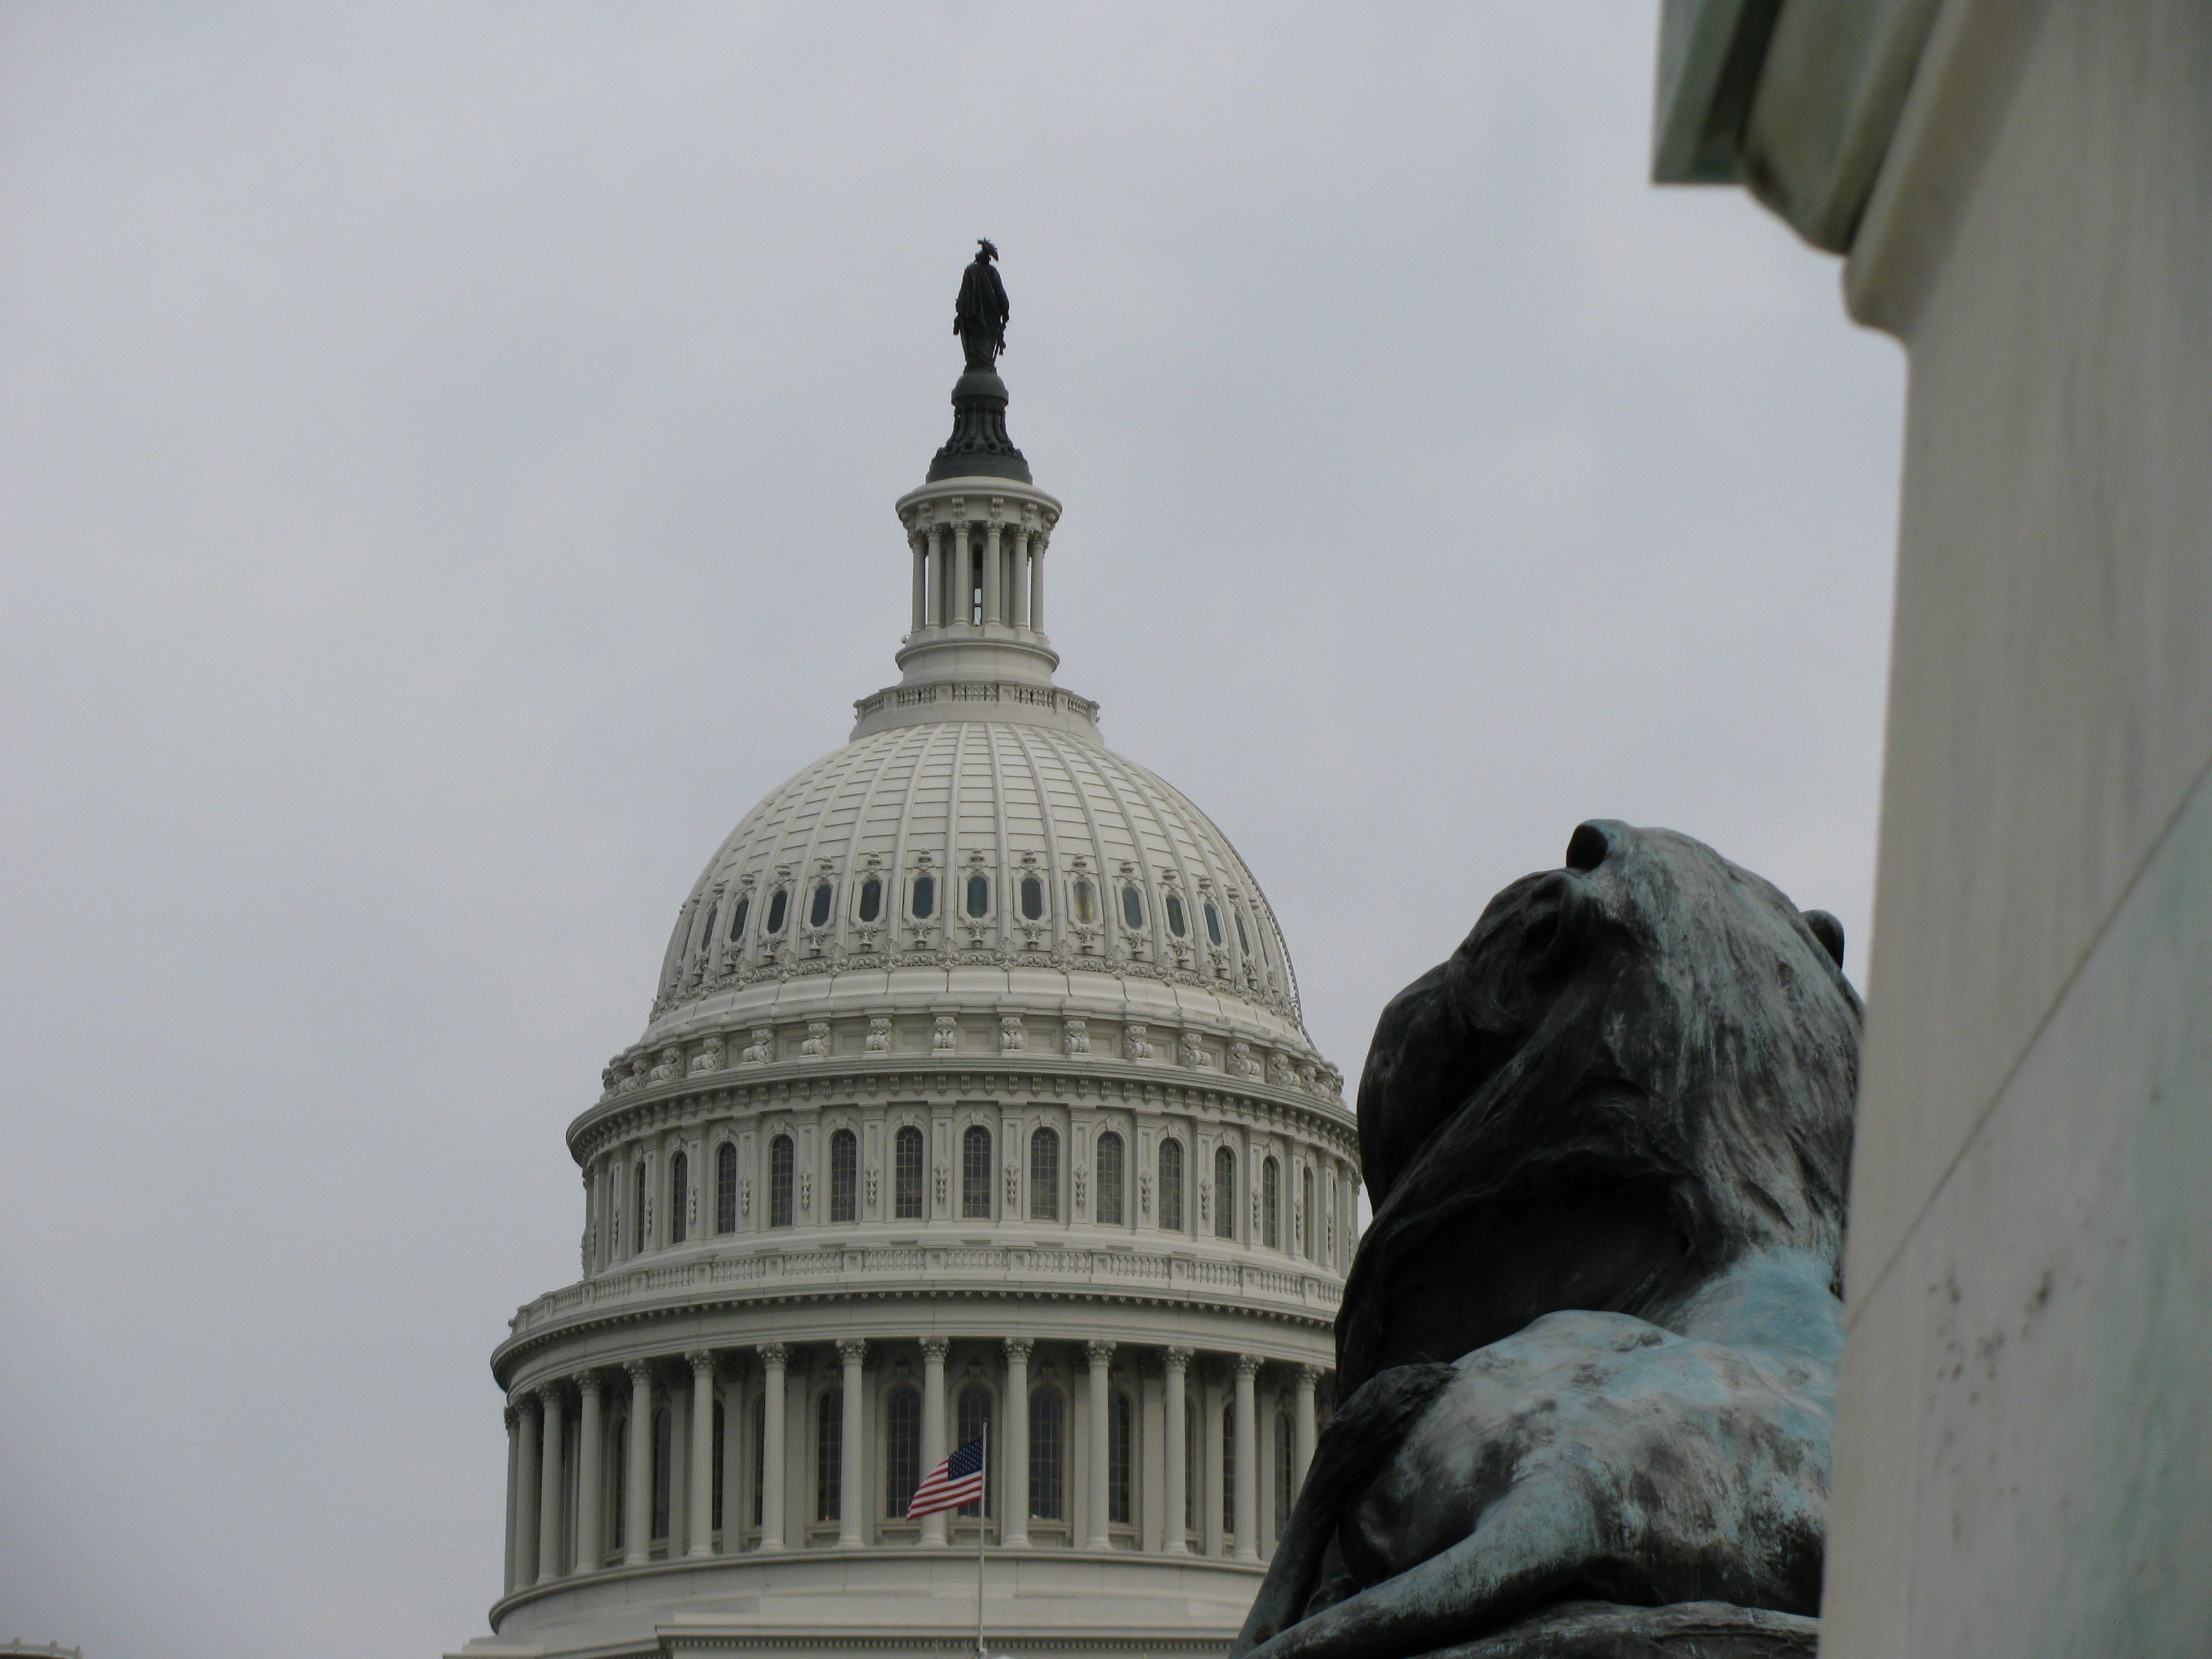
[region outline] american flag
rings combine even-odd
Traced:
[[[921,1481],[907,1509],[905,1518],[910,1520],[982,1500],[985,1438],[980,1437],[962,1445]]]

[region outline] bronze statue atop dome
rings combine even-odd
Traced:
[[[1005,347],[1005,329],[1011,313],[1006,290],[994,264],[999,251],[988,239],[979,239],[977,253],[964,270],[956,307],[953,331],[963,341],[967,371],[990,372]]]

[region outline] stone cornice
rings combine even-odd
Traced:
[[[599,1102],[573,1120],[566,1134],[571,1155],[580,1167],[609,1146],[651,1131],[702,1123],[716,1117],[878,1102],[893,1095],[936,1104],[1010,1098],[1074,1106],[1181,1112],[1302,1132],[1358,1168],[1357,1119],[1340,1103],[1321,1101],[1256,1077],[1236,1078],[1180,1066],[1172,1061],[1135,1062],[1098,1057],[1058,1063],[1045,1056],[1015,1065],[974,1054],[952,1062],[924,1054],[780,1061],[677,1076]]]
[[[1082,1302],[1257,1318],[1331,1331],[1342,1291],[1335,1276],[1172,1252],[950,1243],[732,1252],[660,1264],[617,1268],[538,1297],[517,1311],[509,1338],[495,1349],[490,1364],[502,1387],[534,1353],[595,1329],[718,1311],[749,1311],[811,1303]]]

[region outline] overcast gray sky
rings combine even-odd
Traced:
[[[1899,350],[1843,319],[1834,268],[1737,193],[1645,183],[1655,7],[1637,3],[1267,5],[10,5],[0,14],[0,1633],[82,1644],[88,1659],[420,1659],[480,1632],[499,1577],[505,1441],[485,1357],[517,1304],[574,1277],[581,1196],[561,1132],[642,1023],[673,912],[716,842],[758,796],[846,737],[852,699],[887,683],[908,599],[908,557],[891,509],[949,428],[951,297],[976,235],[1005,251],[1013,433],[1065,508],[1051,594],[1062,683],[1102,702],[1108,741],[1188,792],[1239,845],[1281,915],[1316,1040],[1353,1076],[1382,1000],[1453,946],[1498,885],[1558,859],[1583,816],[1676,825],[1843,916],[1865,962],[1903,373]]]

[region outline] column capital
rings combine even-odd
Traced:
[[[865,1360],[868,1344],[865,1339],[847,1339],[839,1340],[836,1346],[841,1359],[845,1364],[860,1364]]]
[[[1249,1377],[1255,1376],[1265,1363],[1261,1356],[1245,1352],[1237,1354],[1234,1358],[1234,1365],[1237,1372],[1240,1376]]]
[[[1298,1382],[1303,1386],[1310,1388],[1317,1385],[1324,1374],[1322,1367],[1310,1364],[1300,1364],[1294,1368],[1294,1374]]]
[[[565,1379],[553,1378],[538,1385],[536,1391],[542,1403],[557,1407],[565,1402]]]
[[[1034,1339],[1024,1337],[1010,1337],[1003,1340],[1003,1349],[1009,1363],[1019,1362],[1025,1364],[1034,1348]]]
[[[1195,1355],[1195,1351],[1189,1346],[1169,1346],[1161,1350],[1164,1364],[1170,1370],[1187,1370]]]
[[[649,1386],[653,1380],[653,1368],[649,1361],[640,1359],[632,1359],[623,1363],[623,1368],[633,1386],[642,1385]]]
[[[711,1375],[716,1368],[717,1359],[714,1352],[704,1350],[695,1350],[685,1352],[684,1358],[694,1375]]]
[[[1093,1367],[1102,1367],[1109,1364],[1116,1347],[1115,1341],[1105,1340],[1093,1340],[1085,1342],[1085,1350],[1087,1359]]]
[[[758,1345],[757,1352],[764,1365],[781,1368],[788,1363],[788,1349],[785,1344],[779,1342],[769,1342]]]
[[[580,1396],[597,1396],[602,1394],[605,1381],[599,1370],[587,1369],[576,1374],[572,1381]]]
[[[921,1350],[926,1360],[942,1363],[949,1354],[950,1339],[939,1336],[921,1338],[920,1344]]]
[[[523,1411],[517,1406],[511,1403],[503,1407],[503,1416],[505,1425],[510,1432],[518,1427],[523,1417]]]

